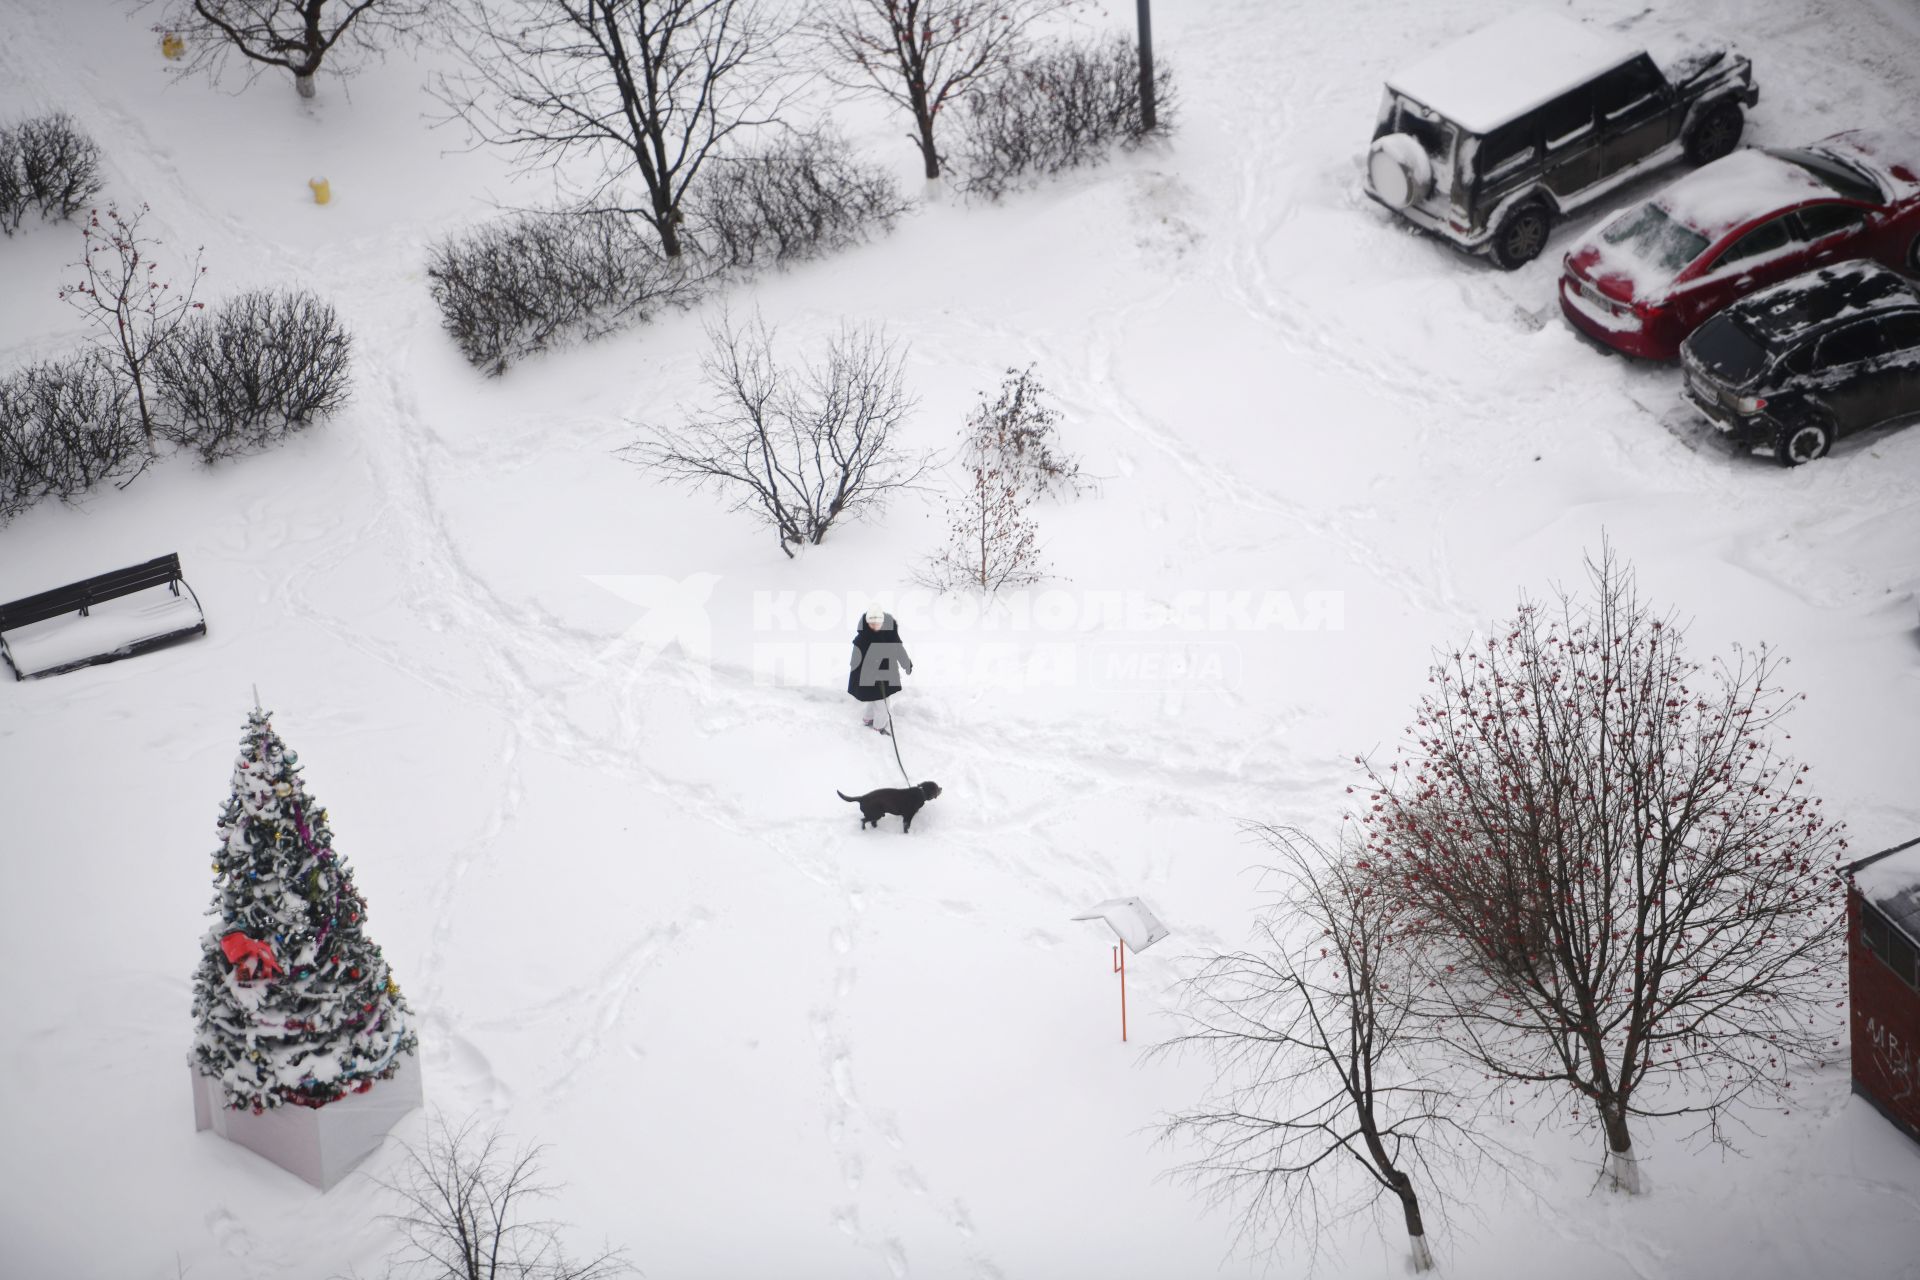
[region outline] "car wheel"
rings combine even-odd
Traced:
[[[1526,203],[1512,209],[1502,219],[1489,243],[1489,255],[1495,264],[1504,270],[1512,271],[1535,259],[1544,250],[1551,225],[1551,214],[1540,203]]]
[[[1823,421],[1810,421],[1795,425],[1783,427],[1776,438],[1774,449],[1775,458],[1782,466],[1793,467],[1824,457],[1830,449],[1833,438],[1831,425]]]
[[[1732,103],[1723,102],[1706,110],[1695,122],[1687,134],[1683,147],[1688,158],[1694,165],[1703,165],[1728,155],[1736,148],[1743,131],[1744,118],[1741,109]]]
[[[1908,260],[1910,272],[1916,276],[1920,276],[1920,236],[1916,236],[1909,249]]]

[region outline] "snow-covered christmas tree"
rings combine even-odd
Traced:
[[[378,947],[366,934],[367,908],[344,861],[333,848],[327,813],[314,802],[301,779],[298,758],[272,729],[269,714],[256,707],[251,713],[232,779],[232,793],[218,825],[219,845],[212,862],[216,890],[195,983],[193,1068],[218,1088],[226,1107],[258,1114],[288,1105],[319,1108],[393,1077],[418,1046],[409,1011]]]

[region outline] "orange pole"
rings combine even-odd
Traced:
[[[1125,953],[1124,946],[1116,944],[1114,948],[1115,957],[1114,964],[1114,971],[1120,975],[1120,998],[1123,1042],[1127,1042],[1125,970],[1124,957]]]

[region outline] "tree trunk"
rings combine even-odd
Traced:
[[[1423,1221],[1417,1197],[1412,1188],[1411,1179],[1405,1174],[1395,1170],[1391,1176],[1402,1204],[1406,1227],[1409,1235],[1412,1267],[1415,1272],[1427,1272],[1434,1268],[1433,1258],[1424,1235]]]
[[[1608,1149],[1605,1159],[1604,1170],[1611,1186],[1622,1193],[1636,1195],[1644,1193],[1646,1187],[1631,1140],[1624,1113],[1616,1106],[1602,1106],[1601,1111]]]
[[[934,108],[928,100],[926,87],[923,83],[910,79],[908,89],[909,100],[915,120],[917,131],[916,143],[923,157],[924,176],[928,181],[937,180],[941,175],[939,157],[934,138]]]
[[[311,99],[316,96],[315,77],[313,73],[295,73],[295,80],[296,89],[299,96],[304,99]]]

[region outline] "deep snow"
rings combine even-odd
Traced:
[[[390,1242],[373,1185],[353,1177],[325,1196],[193,1126],[184,1055],[214,822],[255,683],[325,806],[420,1026],[428,1103],[545,1143],[575,1240],[624,1244],[650,1277],[1248,1275],[1229,1222],[1162,1178],[1178,1154],[1152,1144],[1155,1120],[1199,1096],[1200,1067],[1140,1064],[1188,954],[1244,941],[1257,896],[1238,819],[1335,826],[1357,755],[1394,739],[1424,679],[1427,654],[1579,572],[1606,529],[1654,596],[1689,618],[1697,657],[1764,638],[1795,659],[1793,745],[1864,854],[1920,831],[1919,430],[1871,435],[1798,472],[1726,453],[1680,405],[1677,370],[1627,365],[1576,340],[1553,307],[1559,252],[1667,173],[1558,230],[1548,257],[1509,277],[1406,230],[1360,194],[1366,138],[1386,74],[1510,9],[1505,0],[1197,1],[1156,11],[1156,45],[1181,80],[1181,129],[1171,144],[990,208],[931,202],[882,243],[734,291],[802,351],[847,318],[881,320],[913,345],[914,447],[948,448],[976,394],[1033,361],[1101,492],[1040,511],[1047,552],[1077,612],[1070,629],[945,627],[893,600],[918,671],[897,711],[907,767],[946,788],[909,835],[864,831],[833,795],[897,781],[885,740],[854,726],[839,665],[855,610],[907,580],[943,534],[936,495],[904,501],[793,562],[716,502],[650,483],[611,452],[695,395],[707,308],[481,379],[440,332],[421,272],[429,239],[537,191],[423,119],[422,65],[397,57],[305,104],[273,77],[237,93],[166,81],[149,18],[103,0],[18,0],[0,46],[0,114],[63,107],[106,148],[112,199],[148,202],[170,249],[205,243],[211,293],[285,281],[328,294],[357,336],[355,404],[283,450],[207,471],[181,457],[77,510],[43,507],[0,531],[0,599],[177,549],[211,622],[207,639],[130,662],[0,689],[0,1007],[0,1271],[10,1277],[264,1277],[376,1272]],[[1597,1134],[1513,1126],[1541,1166],[1517,1186],[1487,1180],[1434,1248],[1450,1275],[1620,1277],[1920,1276],[1920,1150],[1847,1094],[1844,1065],[1811,1075],[1791,1115],[1754,1115],[1737,1157],[1694,1148],[1681,1127],[1642,1127],[1653,1196],[1628,1202],[1596,1190]],[[1763,88],[1748,140],[1794,145],[1858,124],[1920,132],[1920,20],[1896,0],[1701,0],[1660,6],[1596,0],[1569,9],[1650,47],[1735,37]],[[53,299],[78,233],[33,224],[1,245],[0,359],[8,366],[80,341],[79,319]],[[1179,592],[1287,592],[1294,621],[1110,633],[1101,592],[1175,605]],[[1133,1047],[1120,1045],[1105,927],[1068,920],[1104,898],[1139,895],[1174,935],[1128,963]],[[1391,1217],[1328,1229],[1325,1275],[1400,1274],[1400,1229]],[[1180,689],[1099,657],[1116,644],[1218,660],[1219,687]],[[689,645],[705,620],[712,667],[626,634],[671,584]],[[911,178],[901,123],[858,110],[855,136]],[[1304,1242],[1286,1241],[1272,1273],[1298,1274]]]

